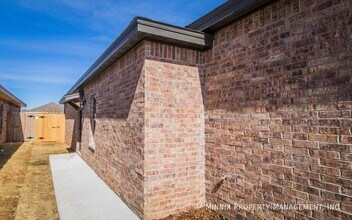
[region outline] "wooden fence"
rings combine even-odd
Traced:
[[[34,113],[28,112],[13,112],[8,115],[7,128],[7,142],[21,142],[25,141],[44,142],[65,142],[65,114]]]

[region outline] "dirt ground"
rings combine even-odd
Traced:
[[[202,209],[193,210],[186,212],[178,213],[180,214],[171,215],[163,219],[164,220],[224,220],[224,218],[219,214],[214,211],[204,208],[200,208]]]
[[[54,192],[49,162],[49,154],[55,154],[68,153],[67,144],[34,144],[28,143],[8,143],[0,145],[0,149],[4,150],[0,154],[0,219],[58,219],[58,214]]]
[[[20,143],[8,143],[0,145],[0,159],[0,220],[13,219],[59,219],[53,186],[49,162],[49,154],[60,154],[69,152],[67,144],[42,144]],[[221,215],[213,211],[202,208],[169,216],[163,220],[223,220]]]

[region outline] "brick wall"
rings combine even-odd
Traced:
[[[115,192],[140,216],[142,216],[144,203],[143,188],[144,177],[143,172],[144,122],[144,78],[142,74],[142,70],[144,61],[144,45],[141,44],[130,51],[107,69],[84,88],[84,98],[86,102],[83,112],[82,149],[80,152],[82,157],[109,186]],[[96,127],[94,136],[95,148],[95,152],[89,149],[92,142],[91,137],[91,97],[96,96]]]
[[[214,48],[204,53],[170,45],[144,41],[117,61],[84,88],[86,104],[84,110],[82,156],[114,191],[124,199],[138,215],[146,219],[160,218],[172,213],[201,206],[204,201],[220,204],[253,203],[324,204],[338,204],[342,210],[299,210],[295,211],[269,210],[239,210],[222,211],[224,216],[235,219],[304,219],[351,218],[352,209],[351,157],[352,153],[351,116],[352,107],[351,76],[351,1],[280,0],[272,3],[236,21],[215,33]],[[97,98],[97,123],[94,137],[95,151],[89,150],[91,144],[90,109],[92,95]]]
[[[66,103],[64,106],[65,117],[66,121],[65,126],[65,142],[74,150],[76,150],[77,144],[78,131],[79,121],[79,111],[70,105]]]
[[[203,206],[205,201],[204,151],[204,111],[198,64],[201,53],[169,45],[148,42],[147,58],[144,65],[145,87],[145,130],[144,169],[146,181],[144,186],[145,194],[145,219],[159,219],[178,212]]]
[[[351,154],[352,145],[351,124],[352,97],[351,48],[351,1],[319,1],[299,0],[287,1],[281,0],[273,3],[231,24],[216,33],[213,50],[206,52],[207,64],[204,69],[205,81],[205,90],[204,94],[206,118],[205,128],[206,170],[206,197],[208,202],[223,204],[250,203],[273,203],[304,204],[308,203],[333,204],[338,203],[342,210],[307,211],[255,210],[222,211],[226,217],[241,219],[306,219],[310,218],[323,219],[334,218],[345,219],[351,218],[352,209]],[[227,175],[227,179],[220,185],[223,175]]]
[[[5,143],[7,140],[7,121],[9,112],[19,112],[20,110],[20,108],[13,105],[0,98],[0,105],[4,106],[3,107],[3,113],[2,118],[0,118],[1,121],[2,119],[2,129],[0,129],[0,144],[3,143]]]
[[[2,118],[0,118],[1,122],[1,126],[2,125],[0,129],[0,144],[6,142],[6,138],[7,124],[7,116],[8,108],[8,104],[3,101],[0,100],[0,107],[2,104],[3,111]]]
[[[96,78],[85,86],[84,93],[85,106],[83,112],[82,150],[78,151],[82,157],[113,190],[141,217],[145,219],[153,219],[165,217],[173,213],[203,206],[205,201],[204,148],[204,111],[198,64],[204,56],[199,52],[164,44],[145,41],[126,54]],[[75,128],[73,121],[77,114],[71,107],[67,105],[65,111],[67,119],[67,142],[72,144]],[[94,147],[92,147],[91,118],[92,96],[96,97],[97,109],[96,114],[96,127],[94,137]]]

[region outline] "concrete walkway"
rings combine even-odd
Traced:
[[[50,155],[50,162],[59,214],[61,220],[94,220],[130,220],[139,219],[129,208],[95,173],[75,152],[71,154]]]

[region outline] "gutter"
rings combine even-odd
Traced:
[[[6,89],[0,84],[0,97],[4,99],[17,106],[22,107],[26,107],[27,105],[13,94]]]
[[[143,17],[136,17],[122,33],[106,50],[71,88],[60,101],[61,104],[65,103],[65,97],[74,93],[80,92],[84,86],[97,75],[102,72],[113,63],[144,39],[164,42],[197,50],[203,51],[212,47],[213,39],[213,33],[235,20],[275,0],[229,0],[229,1],[216,8],[187,26],[185,28],[151,20]]]
[[[213,36],[202,32],[155,21],[141,17],[136,17],[122,33],[105,51],[72,87],[60,101],[61,104],[67,102],[66,97],[71,94],[79,92],[84,86],[86,84],[97,75],[102,72],[141,41],[145,39],[168,43],[198,50],[205,50],[212,47]]]
[[[60,104],[63,104],[67,102],[78,101],[80,101],[83,96],[83,92],[76,92],[78,93],[74,93],[63,96],[61,100],[60,99]]]

